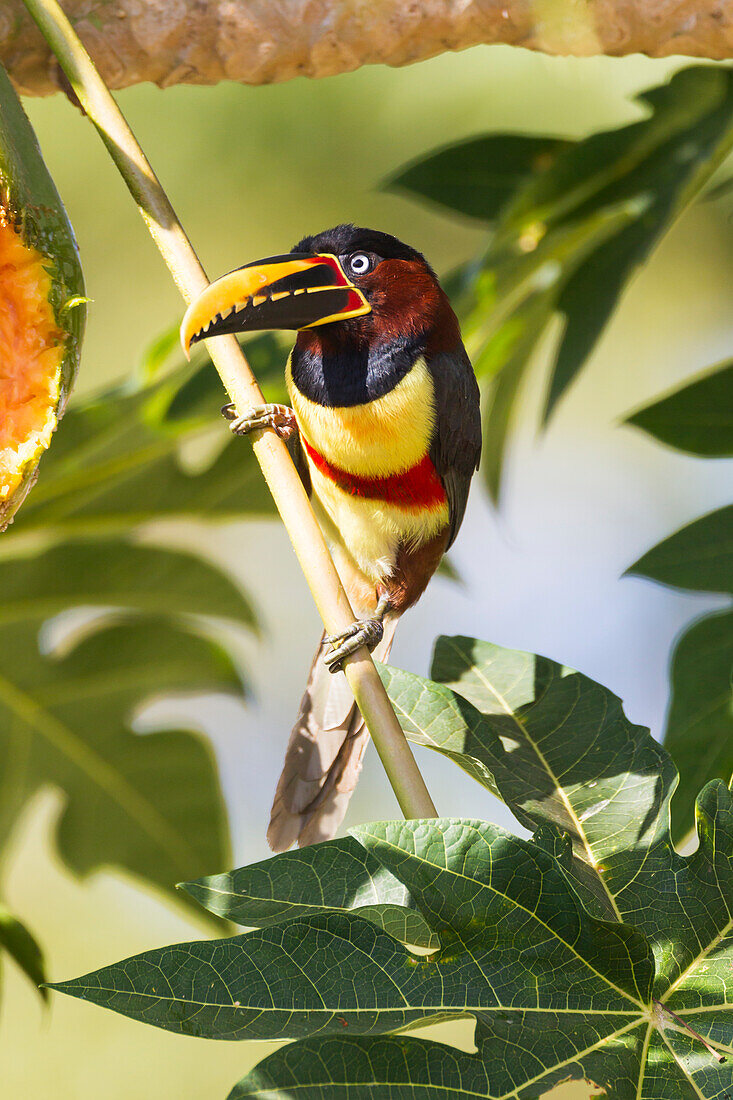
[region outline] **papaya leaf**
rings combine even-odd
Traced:
[[[733,74],[699,65],[676,73],[667,84],[643,93],[638,100],[649,112],[647,119],[574,142],[513,135],[491,135],[452,146],[411,165],[390,181],[390,185],[492,224],[492,236],[485,254],[468,270],[456,302],[467,344],[478,374],[500,391],[493,401],[491,421],[485,424],[484,450],[490,489],[498,497],[507,436],[529,358],[553,314],[563,319],[544,410],[548,417],[591,353],[628,282],[679,213],[699,193],[733,146]]]
[[[403,168],[383,185],[386,189],[403,190],[483,222],[491,222],[498,218],[506,205],[533,174],[547,171],[554,163],[558,156],[572,147],[572,142],[537,136],[505,134],[473,138],[446,147]]]
[[[163,396],[157,405],[161,425],[175,426],[179,430],[183,427],[194,427],[217,418],[224,398],[220,380],[207,355],[194,372],[188,372],[184,363],[180,363],[168,386],[163,388]],[[282,403],[288,401],[284,379],[284,368],[289,351],[278,334],[266,332],[241,342],[246,355],[267,402]],[[176,328],[176,349],[180,355],[179,335]],[[178,374],[184,375],[184,380],[179,383]]]
[[[733,799],[723,783],[709,783],[698,798],[699,849],[687,858],[676,853],[669,836],[669,802],[677,779],[671,763],[645,730],[628,722],[614,696],[596,684],[550,661],[469,639],[439,639],[434,663],[451,686],[395,680],[395,697],[413,732],[460,755],[461,742],[478,759],[486,752],[497,787],[522,822],[537,825],[536,840],[520,840],[486,822],[456,818],[371,824],[352,831],[365,853],[348,872],[342,841],[323,844],[316,855],[286,863],[281,856],[237,875],[244,888],[234,896],[232,876],[199,884],[199,896],[214,883],[223,887],[225,908],[275,923],[232,939],[183,944],[144,953],[53,988],[174,1032],[217,1038],[292,1038],[300,1041],[270,1056],[234,1089],[231,1100],[294,1089],[313,1097],[397,1095],[509,1097],[531,1100],[567,1078],[586,1078],[620,1100],[718,1100],[733,1088],[731,1003],[733,998]],[[293,912],[288,900],[309,906],[372,895],[366,879],[379,867],[406,890],[411,903],[440,941],[433,953],[419,956],[354,910]],[[476,1020],[476,1053],[470,1054],[396,1032],[422,1021],[468,1017]],[[324,900],[320,891],[329,851],[339,871],[332,896]]]
[[[43,954],[36,940],[27,928],[7,907],[0,903],[0,951],[5,951],[16,963],[33,985],[39,988],[39,993],[43,1000],[48,1000],[48,990],[41,988],[45,980],[45,976]]]
[[[441,937],[441,950],[435,955],[419,957],[357,914],[329,913],[289,921],[225,941],[183,945],[148,953],[57,988],[177,1032],[220,1038],[298,1037],[342,1029],[341,1016],[354,1032],[390,1031],[424,1018],[506,1007],[511,999],[516,1006],[570,1010],[574,1017],[585,1008],[608,1014],[607,1026],[627,1025],[648,993],[653,969],[645,938],[620,925],[591,918],[581,907],[551,857],[532,845],[481,821],[442,820],[438,822],[374,825],[355,830],[356,838],[410,890],[423,915]],[[518,933],[523,941],[526,962],[513,976]],[[526,965],[533,955],[542,974],[538,984]]]
[[[628,417],[626,422],[647,432],[660,441],[673,448],[704,457],[733,457],[733,361],[729,360]]]
[[[333,911],[352,911],[382,928],[402,942],[427,948],[438,946],[438,940],[410,899],[409,892],[354,839],[345,838],[288,852],[248,867],[182,884],[182,889],[212,913],[242,926],[268,927],[294,917]]]
[[[0,587],[6,596],[0,616],[0,742],[3,814],[0,841],[4,841],[22,807],[40,786],[52,785],[64,792],[66,800],[57,831],[57,842],[64,861],[80,875],[113,863],[169,891],[182,875],[203,870],[228,855],[227,829],[214,761],[208,746],[193,731],[172,729],[143,736],[131,732],[134,714],[144,703],[167,693],[207,691],[242,692],[241,679],[227,653],[203,631],[198,615],[218,615],[247,624],[253,622],[249,606],[235,587],[216,569],[187,554],[114,541],[109,543],[62,544],[32,558],[0,562]],[[106,614],[91,621],[65,641],[60,651],[42,652],[43,626],[54,615],[81,606],[105,608]]]
[[[501,797],[493,770],[503,755],[503,747],[481,713],[466,700],[443,685],[380,663],[379,671],[406,736],[415,744],[433,749],[452,760],[472,777],[495,795]]]
[[[229,1094],[228,1100],[265,1100],[277,1096],[295,1096],[311,1100],[363,1100],[380,1097],[393,1097],[408,1100],[497,1100],[500,1095],[515,1097],[526,1095],[513,1091],[502,1094],[491,1091],[492,1080],[487,1063],[493,1054],[488,1043],[481,1043],[480,1058],[439,1043],[402,1035],[371,1037],[341,1035],[324,1039],[304,1040],[284,1047],[263,1060]],[[632,1074],[633,1042],[627,1038],[628,1056],[618,1051],[614,1085],[628,1086]],[[573,1063],[558,1072],[558,1079],[564,1081],[573,1076]],[[550,1085],[548,1075],[543,1075],[542,1096]],[[610,1090],[608,1095],[620,1097],[633,1094]],[[592,1060],[591,1053],[584,1055],[584,1065]],[[534,1098],[541,1096],[537,1091],[525,1094]]]
[[[672,783],[672,765],[647,730],[628,722],[619,699],[601,685],[548,659],[460,636],[438,638],[432,663],[432,682],[391,667],[382,672],[408,739],[450,756],[467,771],[490,776],[483,784],[500,795],[522,825],[533,832],[549,821],[571,838],[575,855],[574,873],[583,885],[585,905],[601,917],[621,919],[608,879],[597,871],[619,850],[633,844],[652,843],[664,825],[658,814],[660,774]],[[633,800],[640,820],[629,819],[626,806]]]

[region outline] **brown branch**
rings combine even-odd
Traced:
[[[733,0],[64,0],[63,6],[109,87],[119,88],[150,80],[163,87],[178,83],[213,84],[223,80],[260,84],[288,80],[295,76],[324,77],[378,63],[398,66],[482,43],[507,43],[555,54],[627,54],[638,52],[657,57],[678,54],[714,59],[733,58]],[[0,7],[0,59],[21,91],[42,96],[59,89],[58,66],[20,0],[2,0]]]

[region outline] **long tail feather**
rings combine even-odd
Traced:
[[[322,660],[327,646],[322,638],[313,662],[298,716],[289,740],[283,768],[274,797],[267,837],[270,847],[277,852],[287,850],[296,842],[302,847],[332,838],[342,821],[359,775],[369,735],[343,673],[331,674]],[[392,643],[398,617],[387,616],[384,623],[384,636],[372,655],[378,660],[387,660]]]

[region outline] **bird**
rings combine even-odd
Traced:
[[[345,658],[365,644],[383,662],[388,656],[399,617],[419,599],[462,524],[471,482],[482,455],[479,387],[450,302],[425,256],[388,233],[344,224],[301,239],[289,253],[246,264],[215,281],[188,307],[181,326],[181,340],[187,355],[193,343],[222,334],[268,329],[292,330],[298,332],[285,369],[290,405],[261,405],[237,415],[232,404],[222,409],[236,435],[271,427],[285,440],[314,507],[357,619],[342,636],[323,635],[315,656],[274,797],[266,839],[275,852],[328,840],[337,833],[358,778],[369,736],[341,669]]]

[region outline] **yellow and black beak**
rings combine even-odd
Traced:
[[[269,329],[297,330],[368,314],[370,307],[363,293],[349,281],[337,257],[330,254],[304,254],[293,253],[259,261],[237,269],[213,282],[187,309],[180,330],[181,342],[187,356],[192,343],[218,335]]]

